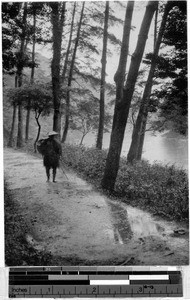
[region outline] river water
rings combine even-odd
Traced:
[[[160,163],[172,165],[174,164],[176,167],[185,169],[187,172],[188,168],[188,140],[186,137],[176,134],[167,133],[163,134],[157,133],[159,134],[154,135],[150,132],[146,132],[142,158],[147,160],[151,163],[155,162],[155,161]],[[131,141],[131,131],[127,130],[125,136],[123,143],[122,152],[122,156],[127,156]],[[83,144],[86,146],[94,146],[96,141],[96,136],[90,132],[84,139]],[[109,148],[110,138],[110,133],[105,133],[103,141],[103,148],[105,149]],[[80,133],[72,133],[72,142],[73,138],[76,143],[80,143]],[[68,142],[71,141],[71,137],[69,137]]]
[[[168,137],[162,134],[152,135],[151,133],[147,133],[145,139],[142,158],[143,158],[147,160],[151,163],[152,163],[156,161],[165,164],[172,164],[176,165],[176,167],[182,168],[187,170],[188,168],[188,140],[182,136]],[[122,153],[125,157],[127,155],[131,140],[128,140],[125,145],[125,141],[127,140],[127,137],[125,137]]]

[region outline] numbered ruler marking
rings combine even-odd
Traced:
[[[34,298],[48,296],[60,297],[73,296],[80,296],[84,295],[89,296],[99,296],[103,295],[110,296],[118,296],[122,297],[131,296],[135,296],[137,297],[142,295],[151,297],[152,296],[157,296],[159,295],[163,297],[169,297],[174,296],[182,297],[182,287],[180,284],[176,285],[162,285],[156,284],[158,285],[129,285],[125,286],[121,285],[122,286],[116,285],[102,285],[98,286],[88,285],[54,285],[56,286],[48,285],[38,285],[24,286],[26,285],[20,286],[9,286],[9,298],[19,298],[23,297],[26,298],[30,296]]]

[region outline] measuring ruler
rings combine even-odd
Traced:
[[[90,267],[82,266],[80,267],[17,267],[9,269],[9,298],[56,298],[79,297],[161,297],[183,297],[182,286],[182,279],[180,271],[173,271],[167,270],[157,271],[153,270],[143,271],[138,270],[131,267]]]

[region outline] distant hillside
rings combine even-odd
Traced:
[[[45,57],[38,52],[36,54],[36,62],[38,65],[35,69],[35,80],[37,83],[40,82],[47,82],[51,81],[51,60]],[[14,88],[15,86],[15,75],[4,74],[3,77],[3,83],[5,88]],[[30,82],[31,70],[30,68],[24,68],[23,77],[23,83],[28,83]]]

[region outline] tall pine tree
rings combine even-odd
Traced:
[[[121,152],[125,129],[127,121],[132,98],[137,78],[140,65],[144,51],[149,30],[154,13],[157,7],[158,3],[157,1],[149,1],[147,5],[144,17],[141,26],[137,43],[135,51],[132,56],[129,70],[126,83],[123,92],[123,96],[120,100],[116,102],[114,114],[111,138],[104,174],[102,182],[102,187],[108,190],[113,190],[115,183],[118,171]]]

